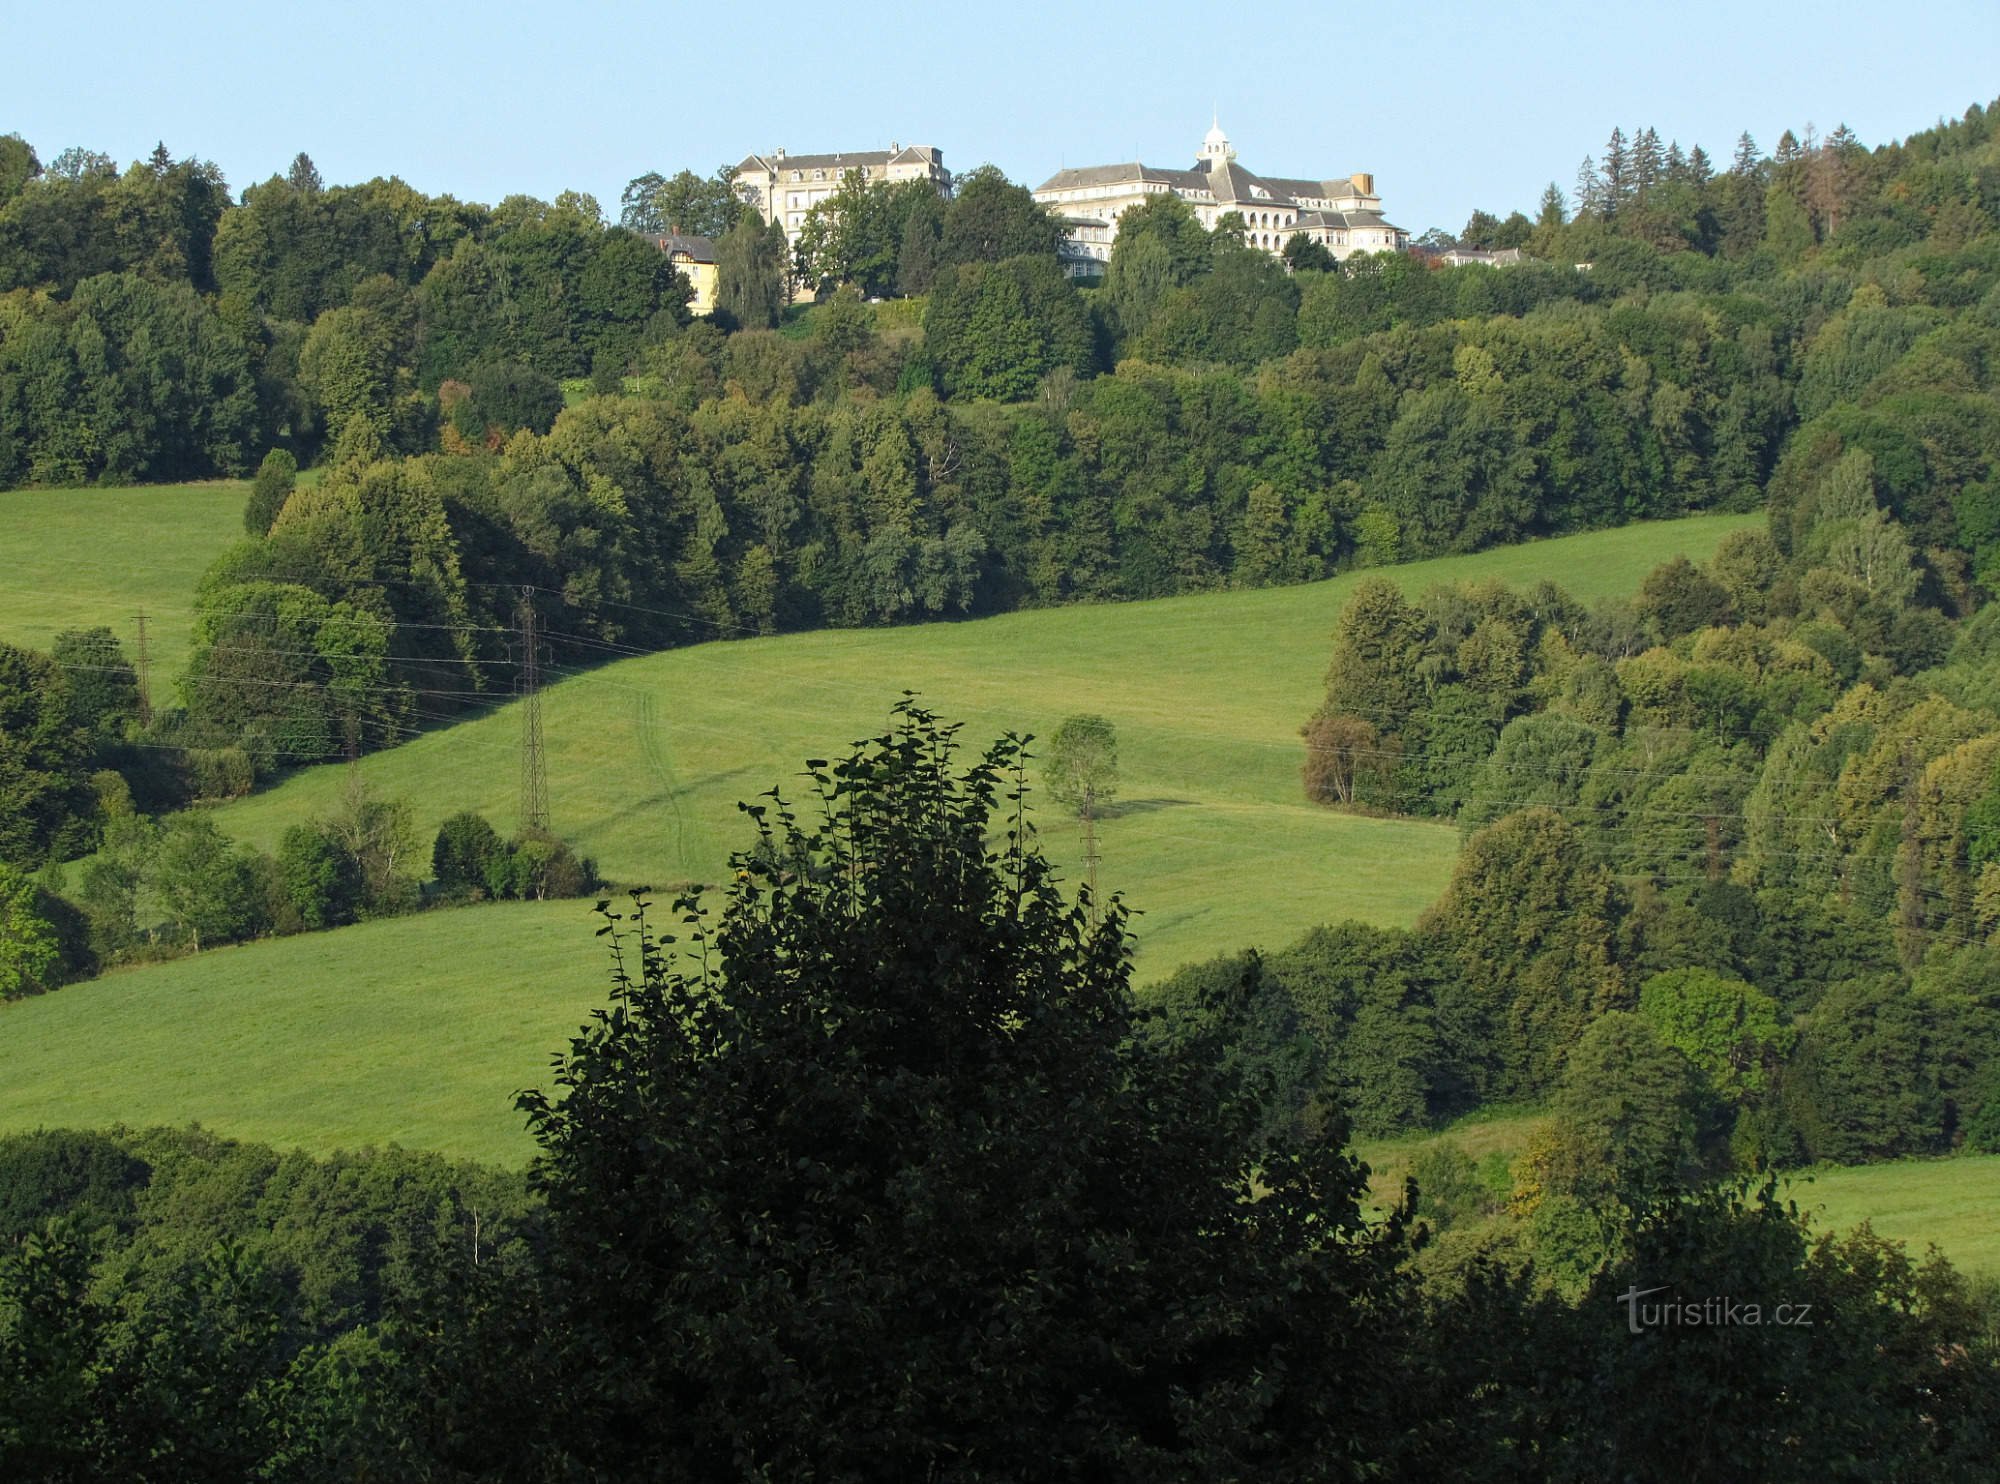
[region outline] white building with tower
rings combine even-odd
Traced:
[[[1063,221],[1068,231],[1065,261],[1072,274],[1100,273],[1110,254],[1120,214],[1154,197],[1171,193],[1184,199],[1205,227],[1212,229],[1222,216],[1233,211],[1242,217],[1248,244],[1276,254],[1297,233],[1326,247],[1337,260],[1364,253],[1400,250],[1408,246],[1409,233],[1385,220],[1371,173],[1355,173],[1344,178],[1315,180],[1259,175],[1241,166],[1218,121],[1207,133],[1195,164],[1189,169],[1160,168],[1136,162],[1062,169],[1032,194]]]

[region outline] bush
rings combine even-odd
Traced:
[[[56,988],[70,977],[80,959],[80,914],[41,888],[21,871],[0,861],[0,1001],[19,998]]]
[[[492,892],[491,872],[495,858],[500,858],[504,866],[507,848],[491,824],[481,814],[465,811],[448,818],[440,828],[433,847],[432,868],[438,887],[448,893],[475,891]]]
[[[283,837],[277,864],[283,898],[297,913],[303,928],[317,930],[355,922],[364,890],[360,865],[338,836],[323,823],[292,826]]]
[[[542,900],[580,897],[592,891],[597,884],[594,862],[577,856],[567,843],[547,832],[529,831],[517,836],[510,846],[512,894],[525,899]]]
[[[186,755],[194,798],[202,800],[225,800],[241,797],[249,793],[255,784],[256,769],[249,753],[240,745],[220,748],[190,748]]]

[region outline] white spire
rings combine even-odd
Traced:
[[[1219,126],[1219,109],[1212,116],[1214,122],[1204,139],[1201,155],[1204,160],[1223,161],[1233,158],[1234,154],[1226,135]]]

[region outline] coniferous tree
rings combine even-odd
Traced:
[[[1608,219],[1616,216],[1628,203],[1633,181],[1632,151],[1621,128],[1615,125],[1605,147],[1605,153],[1600,169],[1603,197],[1602,214]]]
[[[1575,183],[1575,204],[1577,220],[1603,216],[1603,191],[1594,156],[1586,155],[1578,167]]]
[[[1636,204],[1644,204],[1651,193],[1664,180],[1664,162],[1659,139],[1656,130],[1649,126],[1636,132],[1629,154],[1628,165],[1632,201]]]

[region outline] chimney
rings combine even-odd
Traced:
[[[786,151],[782,146],[773,151],[773,159],[782,162],[786,157]]]
[[[1372,173],[1358,172],[1350,176],[1350,181],[1358,195],[1370,196],[1374,194]]]

